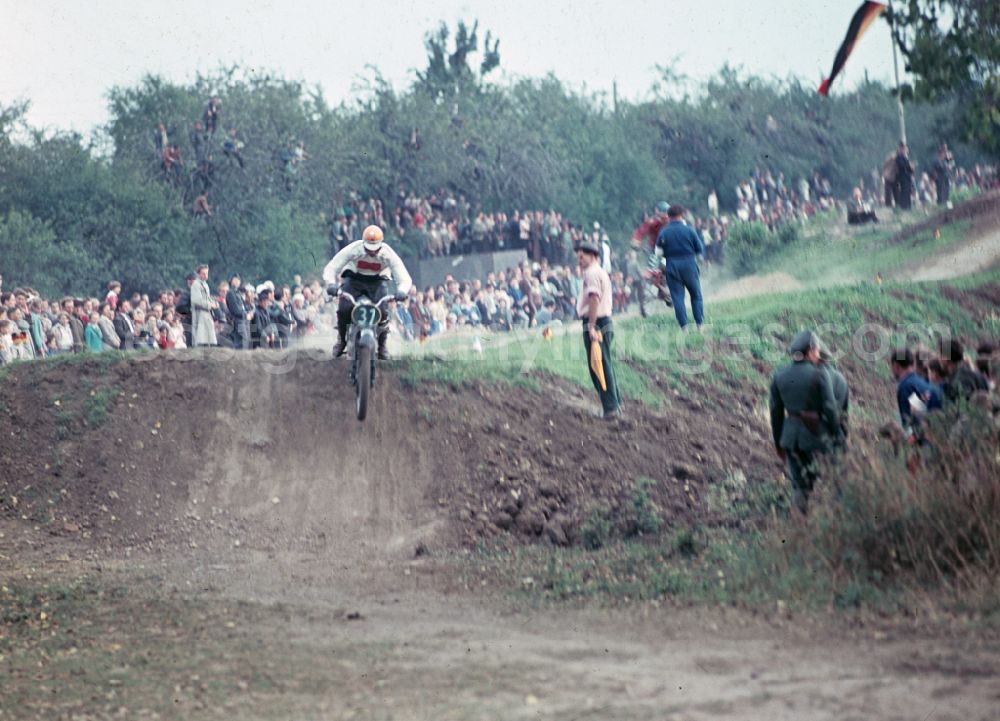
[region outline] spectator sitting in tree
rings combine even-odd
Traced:
[[[169,148],[169,137],[164,123],[160,121],[154,135],[154,140],[156,148],[161,154]]]
[[[184,164],[180,148],[177,144],[173,144],[164,149],[161,154],[161,166],[166,176],[170,179],[176,182],[179,178]]]
[[[234,127],[230,129],[229,134],[224,142],[223,147],[224,155],[228,158],[235,160],[242,170],[245,166],[245,161],[242,153],[245,145],[237,136],[237,129]]]
[[[196,162],[200,165],[204,160],[207,142],[206,134],[200,121],[196,121],[193,129],[190,134],[190,140],[194,150]]]
[[[199,216],[203,215],[209,217],[213,215],[212,209],[207,198],[207,191],[198,195],[193,202],[192,211],[194,215]]]
[[[216,131],[221,110],[221,103],[217,96],[213,95],[209,100],[203,115],[204,124],[207,132],[213,135]]]

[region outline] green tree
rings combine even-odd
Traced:
[[[449,51],[449,40],[452,34],[446,23],[442,22],[437,29],[425,35],[425,45],[428,55],[428,63],[425,70],[417,74],[419,87],[435,97],[451,97],[476,89],[485,77],[500,65],[499,40],[488,30],[482,46],[482,57],[477,71],[471,64],[470,56],[480,51],[478,33],[478,20],[469,27],[465,21],[459,21],[455,29],[453,47]]]
[[[19,210],[12,210],[0,217],[0,256],[3,260],[3,270],[7,277],[18,285],[28,286],[50,295],[58,295],[69,291],[75,284],[75,268],[81,260],[76,249],[60,247],[55,234],[49,224]]]
[[[893,6],[892,14],[896,39],[906,59],[907,70],[916,76],[914,91],[918,98],[929,99],[957,96],[962,110],[962,126],[967,137],[978,143],[995,157],[1000,156],[1000,5],[994,0],[904,0]]]

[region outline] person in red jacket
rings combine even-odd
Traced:
[[[646,266],[645,280],[657,288],[657,297],[664,302],[667,307],[672,307],[672,301],[670,295],[664,290],[664,277],[660,259],[655,253],[657,239],[661,230],[669,223],[668,212],[670,205],[665,201],[660,201],[657,205],[655,214],[647,219],[632,233],[632,244],[637,250],[645,252],[647,257]],[[639,288],[640,293],[645,291]]]

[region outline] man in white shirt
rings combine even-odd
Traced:
[[[577,257],[581,273],[581,290],[577,305],[577,312],[583,323],[584,338],[591,378],[601,400],[604,420],[613,420],[621,416],[621,403],[611,357],[613,336],[612,311],[612,287],[609,275],[602,268],[599,260],[600,252],[598,246],[590,241],[585,240],[577,246]],[[603,383],[594,370],[593,341],[597,341],[601,347]]]

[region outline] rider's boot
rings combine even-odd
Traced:
[[[346,338],[347,332],[347,324],[341,324],[338,319],[338,339],[333,348],[333,357],[337,358],[341,356],[345,353],[347,344]]]
[[[377,342],[377,358],[381,361],[387,361],[390,357],[387,348],[388,329],[379,331]]]

